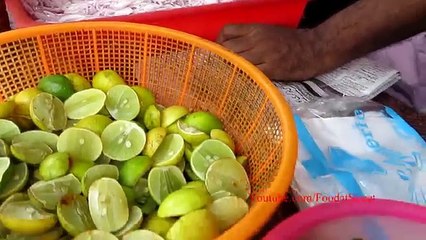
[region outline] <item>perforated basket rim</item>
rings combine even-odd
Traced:
[[[0,33],[0,45],[7,43],[32,37],[37,37],[40,42],[40,36],[81,30],[90,31],[108,30],[117,31],[129,31],[147,33],[166,37],[186,42],[192,45],[212,52],[223,58],[228,60],[237,66],[249,75],[263,91],[273,106],[280,121],[280,126],[283,132],[283,136],[282,157],[280,166],[274,179],[269,188],[262,193],[266,196],[270,196],[287,193],[294,175],[294,171],[297,158],[298,142],[296,128],[292,112],[290,106],[280,92],[275,86],[259,69],[243,58],[235,54],[218,44],[184,32],[152,25],[134,23],[110,21],[90,21],[88,22],[82,22],[42,25]],[[280,202],[276,201],[269,202],[256,202],[252,204],[249,213],[231,228],[222,234],[218,239],[249,239],[259,231],[265,225],[277,208]]]

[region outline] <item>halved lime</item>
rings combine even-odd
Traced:
[[[234,196],[228,196],[230,197],[225,197],[215,200],[213,203],[209,205],[207,209],[215,216],[218,221],[219,228],[221,231],[225,231],[235,224],[245,216],[249,212],[249,207],[247,203],[242,199],[238,197]]]
[[[19,142],[12,144],[10,149],[13,156],[17,159],[26,163],[36,165],[36,164],[40,164],[47,156],[53,153],[53,151],[49,146],[44,143],[40,142],[30,142],[22,141],[24,142]]]
[[[190,162],[191,164],[191,168],[196,175],[202,180],[206,180],[206,174],[207,170],[212,163],[220,159],[227,158],[231,158],[235,160],[236,159],[235,155],[231,149],[227,145],[222,142],[218,140],[208,139],[195,148],[192,153]]]
[[[209,135],[195,128],[191,127],[180,120],[178,120],[177,123],[177,128],[179,133],[183,138],[184,140],[193,146],[196,146],[200,144],[204,141],[208,139],[209,139]]]
[[[25,186],[28,181],[29,177],[29,173],[27,164],[25,163],[20,163],[16,165],[13,168],[12,176],[7,183],[3,184],[2,183],[2,187],[0,195],[0,200],[3,200],[16,193],[22,190]]]
[[[114,121],[109,118],[109,117],[103,115],[97,114],[96,115],[92,115],[82,119],[74,125],[76,126],[74,127],[82,128],[93,131],[95,133],[100,136],[106,127]]]
[[[190,126],[204,132],[204,133],[209,134],[211,130],[216,129],[223,129],[223,124],[219,118],[213,114],[209,112],[203,111],[197,111],[199,112],[194,112],[186,116],[184,120],[185,123]]]
[[[48,93],[41,93],[34,97],[30,104],[30,114],[31,118],[36,126],[42,130],[47,131],[56,131],[65,129],[67,123],[67,119],[65,111],[63,102],[58,98]]]
[[[10,144],[15,136],[19,135],[21,133],[19,127],[12,121],[4,119],[0,119],[0,139],[3,139],[6,143]]]
[[[38,89],[36,88],[28,88],[16,94],[13,100],[15,103],[15,111],[14,109],[15,114],[19,115],[30,116],[30,104],[34,97],[38,95],[38,94],[42,92]]]
[[[30,130],[32,131],[28,131],[21,133],[13,138],[12,143],[12,144],[20,142],[28,142],[35,143],[40,142],[48,145],[54,152],[57,151],[57,142],[59,137],[56,134],[44,131],[38,130]]]
[[[5,174],[7,171],[12,165],[9,157],[0,157],[0,183],[1,181],[2,185],[5,180],[7,181],[10,179],[3,179],[5,178]]]
[[[204,182],[202,181],[191,181],[186,184],[187,185],[182,186],[182,188],[193,188],[198,189],[198,190],[203,192],[208,193],[207,189]]]
[[[74,94],[70,97],[64,102],[64,107],[66,115],[69,119],[81,119],[97,114],[103,107],[106,101],[106,94],[102,91],[98,89],[91,88],[84,90],[80,91]]]
[[[28,190],[28,194],[38,203],[44,208],[48,210],[56,210],[57,205],[64,196],[71,194],[81,194],[81,185],[78,179],[72,174],[69,174],[62,177],[47,181],[39,181],[30,186]]]
[[[245,200],[248,198],[251,192],[251,188],[248,176],[245,170],[240,163],[233,159],[220,159],[211,164],[207,171],[205,183],[208,190],[211,195],[219,191],[227,191]]]
[[[184,172],[186,165],[186,161],[180,161],[176,166],[183,172]]]
[[[96,165],[88,169],[85,173],[82,178],[81,185],[82,191],[85,196],[87,196],[91,185],[97,180],[105,177],[106,178],[111,178],[117,180],[119,177],[119,171],[117,167],[113,165],[103,164],[101,165]]]
[[[205,209],[200,209],[189,213],[179,219],[170,229],[167,234],[167,240],[179,240],[196,239],[211,240],[215,239],[219,237],[220,233],[216,219],[212,213]]]
[[[76,236],[73,240],[119,240],[117,237],[110,233],[105,231],[97,230],[91,230],[82,233]]]
[[[152,157],[153,162],[155,166],[160,166],[175,165],[184,159],[183,158],[185,147],[184,140],[180,135],[176,134],[168,134],[163,140],[157,149]]]
[[[114,160],[119,161],[125,161],[134,157],[135,157],[141,153],[145,145],[146,141],[146,135],[143,129],[139,125],[134,122],[123,120],[117,120],[106,127],[101,136],[102,141],[103,145],[103,153],[108,157]]]
[[[227,191],[224,191],[220,190],[222,191],[218,191],[212,194],[211,195],[212,199],[215,200],[225,197],[235,196],[235,195]]]
[[[184,171],[184,172],[188,177],[190,179],[193,181],[196,181],[201,180],[197,175],[196,176],[194,172],[193,172],[190,164],[186,164]]]
[[[146,144],[142,152],[142,154],[147,156],[152,157],[156,151],[167,134],[167,129],[161,127],[157,127],[152,129],[147,132],[146,137]]]
[[[101,155],[103,146],[100,137],[90,130],[74,127],[64,130],[60,135],[57,144],[57,148],[59,152],[64,152],[70,155],[71,160],[76,161],[94,161]]]
[[[140,106],[139,119],[143,119],[144,114],[148,106],[155,104],[155,96],[152,92],[152,91],[147,88],[146,88],[139,86],[132,86],[131,88],[135,91],[138,96],[140,102]]]
[[[25,200],[21,201],[16,201],[10,202],[3,206],[0,212],[0,218],[4,226],[12,231],[16,233],[32,235],[45,233],[54,227],[57,223],[57,219],[55,215],[44,211],[32,205],[29,200]]]
[[[147,156],[137,156],[127,161],[126,160],[120,169],[119,180],[119,182],[122,184],[129,187],[133,187],[137,184],[138,180],[148,172],[151,168],[152,164],[152,159]]]
[[[89,189],[88,198],[89,207],[92,218],[97,228],[97,229],[109,232],[113,232],[122,228],[127,222],[129,218],[129,209],[125,193],[117,180],[103,177],[93,182]]]
[[[62,228],[60,227],[56,227],[46,232],[41,234],[33,235],[29,235],[12,232],[9,234],[8,235],[5,240],[62,240],[61,237],[62,236],[64,232]]]
[[[136,206],[132,206],[130,210],[130,214],[129,219],[125,225],[118,231],[114,233],[115,236],[120,237],[121,237],[129,233],[130,232],[135,230],[139,228],[143,220],[143,214],[140,208]]]
[[[163,166],[161,167],[153,167],[148,176],[148,185],[149,191],[153,199],[159,204],[171,193],[179,189],[187,183],[183,174],[178,167],[174,166]]]
[[[153,213],[148,216],[148,217],[144,222],[141,229],[145,229],[156,233],[162,237],[165,238],[167,233],[176,221],[176,219],[174,218],[160,218],[157,214],[157,212],[153,212]]]
[[[2,139],[0,139],[0,157],[10,157],[11,155],[10,150],[10,146]]]
[[[43,179],[44,180],[49,180],[64,176],[68,173],[69,167],[69,156],[67,153],[61,152],[56,152],[48,156],[40,163],[39,170],[40,175]]]
[[[108,92],[108,90],[117,85],[124,84],[122,85],[126,84],[123,78],[116,72],[112,70],[108,69],[97,72],[93,78],[92,83],[93,88],[99,89],[106,93]]]
[[[207,192],[197,188],[182,188],[169,194],[162,202],[159,207],[158,212],[158,217],[179,217],[184,215],[195,210],[203,208],[211,201],[210,196]]]
[[[168,134],[173,133],[179,134],[179,131],[177,126],[177,122],[174,122],[174,123],[167,127],[167,132]]]
[[[105,105],[108,111],[114,119],[119,120],[125,120],[130,121],[134,119],[138,116],[140,109],[140,104],[138,96],[134,90],[130,87],[126,85],[117,85],[108,90]]]
[[[70,73],[63,75],[70,80],[72,84],[75,91],[78,92],[87,89],[91,88],[91,86],[88,80],[82,76],[77,73]]]
[[[83,232],[96,229],[96,227],[93,222],[90,214],[89,207],[87,201],[85,197],[80,195],[71,194],[63,197],[58,205],[57,209],[57,213],[58,219],[61,225],[70,235],[75,236]]]
[[[185,116],[189,113],[189,111],[186,107],[177,105],[173,105],[166,108],[161,112],[161,127],[167,128],[168,127],[179,119],[180,119]]]
[[[153,105],[148,106],[143,117],[143,122],[146,128],[150,130],[161,126],[161,112],[155,104],[151,104]]]
[[[210,134],[211,139],[216,139],[221,141],[228,145],[231,149],[233,151],[235,151],[235,144],[232,138],[228,133],[223,130],[219,129],[212,129],[210,133]]]
[[[130,232],[123,236],[122,240],[140,240],[144,239],[155,240],[164,240],[164,238],[153,232],[148,230],[136,230],[131,232]]]
[[[69,171],[80,180],[82,180],[83,177],[87,170],[94,166],[95,164],[95,162],[85,161],[70,161],[70,169]]]
[[[0,119],[4,119],[9,117],[13,114],[15,107],[15,103],[12,101],[7,101],[5,102],[0,102]]]
[[[191,158],[193,150],[193,148],[189,143],[185,143],[185,148],[184,155],[185,159],[189,162]]]

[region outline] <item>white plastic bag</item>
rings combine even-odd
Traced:
[[[312,206],[324,202],[342,200],[357,197],[364,199],[378,198],[398,200],[422,205],[426,205],[426,170],[425,166],[426,150],[426,143],[415,130],[406,123],[396,112],[389,108],[373,102],[368,102],[355,98],[346,97],[333,99],[321,99],[313,103],[302,105],[295,110],[299,139],[299,155],[292,187],[300,199],[305,199],[308,206]]]

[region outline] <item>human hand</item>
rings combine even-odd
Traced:
[[[252,24],[239,24],[235,25],[228,25],[224,27],[217,41],[220,44],[243,57],[259,68],[268,77],[273,80],[286,81],[301,81],[315,76],[321,72],[321,60],[316,51],[316,47],[317,43],[313,31],[309,30],[291,29],[272,25]]]

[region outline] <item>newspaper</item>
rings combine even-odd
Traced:
[[[299,82],[273,82],[285,97],[291,106],[296,106],[302,103],[307,103],[323,97],[328,97],[345,96],[358,97],[369,101],[390,87],[401,79],[401,74],[396,70],[367,58],[359,58],[333,71],[305,81]]]

